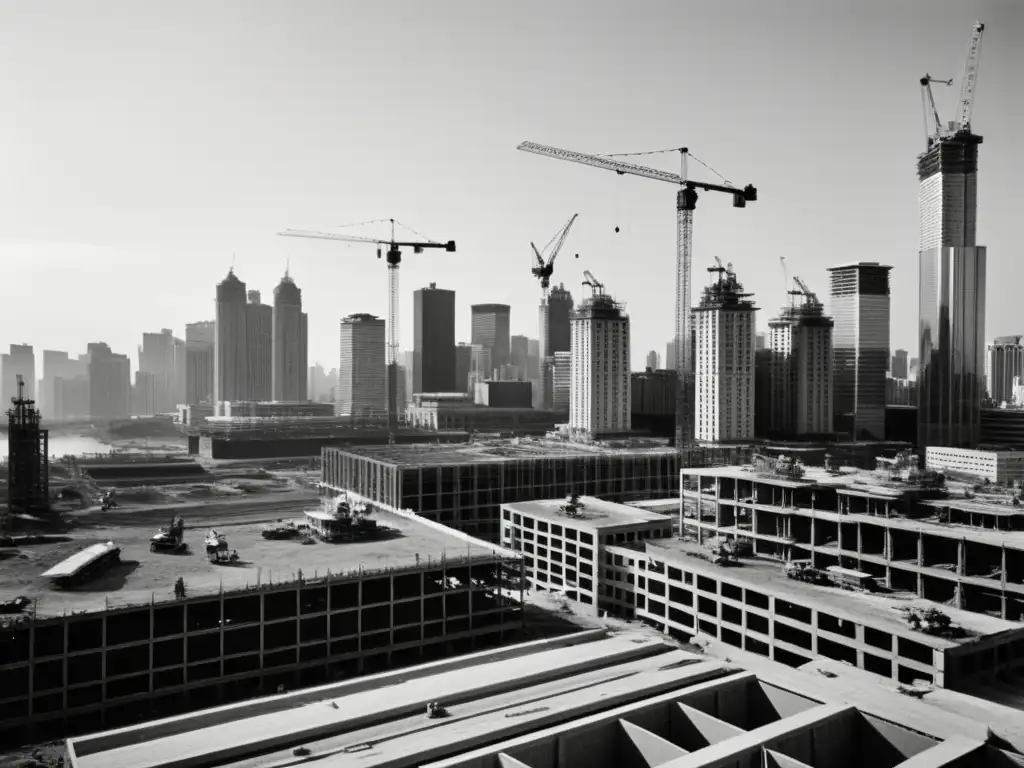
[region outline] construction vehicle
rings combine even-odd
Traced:
[[[940,636],[954,634],[954,629],[950,617],[938,609],[929,607],[924,609],[911,608],[905,611],[905,617],[913,629],[931,635]]]
[[[188,551],[188,545],[184,542],[183,537],[185,527],[183,519],[179,516],[175,516],[170,525],[161,528],[150,540],[150,552],[184,553]]]
[[[236,550],[225,550],[218,550],[208,553],[208,557],[211,563],[217,565],[233,565],[240,562],[240,558]]]
[[[328,543],[347,542],[375,537],[385,532],[384,528],[378,526],[375,520],[368,518],[373,512],[366,503],[353,495],[345,494],[338,498],[325,500],[320,509],[307,511],[306,516],[310,534],[314,537]]]
[[[213,553],[228,551],[228,543],[225,535],[215,530],[217,529],[211,529],[205,538],[204,543],[207,554],[212,557]]]
[[[446,707],[437,702],[430,702],[427,706],[426,714],[429,719],[437,719],[447,717],[449,713]]]
[[[5,601],[0,601],[0,614],[17,614],[22,613],[33,603],[30,598],[23,596],[18,597]]]
[[[299,538],[302,534],[302,531],[294,522],[290,521],[277,520],[276,523],[263,526],[261,534],[264,539],[271,540],[283,540]]]
[[[982,40],[985,25],[977,21],[972,28],[958,102],[956,119],[943,125],[935,104],[931,83],[937,83],[952,86],[953,80],[938,80],[927,74],[920,79],[926,140],[926,149],[938,142],[959,135],[971,135],[971,120],[979,66]]]
[[[543,251],[537,249],[536,245],[531,241],[530,245],[533,250],[537,264],[531,271],[534,276],[540,280],[543,294],[547,296],[555,261],[578,214],[574,214],[569,220],[555,235]],[[548,252],[547,258],[543,257],[544,252]]]
[[[829,566],[826,570],[827,578],[832,585],[838,588],[859,591],[875,592],[879,589],[874,577],[867,573],[838,566]]]
[[[104,493],[101,498],[101,510],[105,512],[118,506],[117,502],[115,498],[116,492],[113,488]]]
[[[752,459],[756,471],[790,479],[801,479],[805,473],[803,466],[799,459],[791,459],[787,456],[772,457],[758,453],[754,453]]]
[[[398,327],[399,301],[399,269],[401,262],[401,248],[410,247],[417,255],[425,249],[443,249],[447,252],[456,252],[456,244],[453,239],[443,243],[428,240],[410,241],[397,241],[395,234],[396,223],[421,237],[417,232],[390,218],[391,238],[386,240],[304,230],[289,229],[278,233],[283,236],[300,237],[358,243],[376,244],[378,260],[382,257],[382,246],[387,246],[386,259],[388,270],[388,296],[387,345],[388,438],[390,446],[394,444],[398,423],[397,388],[399,339]]]
[[[787,578],[808,583],[820,585],[824,585],[828,583],[828,579],[822,571],[812,566],[811,561],[807,560],[795,560],[786,563],[784,567],[784,572]]]
[[[590,155],[524,141],[518,146],[519,150],[565,161],[574,162],[615,172],[619,175],[634,175],[672,184],[677,187],[676,203],[677,217],[676,293],[674,345],[677,376],[677,397],[675,442],[679,451],[693,441],[694,386],[693,379],[691,331],[691,282],[693,215],[698,199],[697,189],[726,193],[732,196],[734,207],[745,208],[746,204],[757,200],[757,189],[751,184],[741,189],[733,186],[723,178],[723,184],[712,184],[690,180],[687,171],[688,160],[691,155],[686,147],[655,152],[629,154],[659,154],[666,151],[679,153],[681,161],[680,174],[672,173],[611,159],[612,156]]]

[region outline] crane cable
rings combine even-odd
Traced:
[[[617,157],[632,157],[680,152],[681,148],[677,148],[627,153],[617,153],[601,154],[595,155],[598,157],[612,158]],[[712,167],[690,152],[686,155],[697,162],[706,169],[720,178],[726,186],[734,186],[731,181]]]
[[[423,235],[411,227],[395,219],[380,219],[376,220],[370,220],[348,224],[338,225],[334,228],[347,228],[364,226],[383,223],[393,223],[399,225],[424,241],[432,244],[437,242]]]

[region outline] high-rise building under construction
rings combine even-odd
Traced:
[[[42,428],[40,413],[32,399],[27,395],[24,377],[20,374],[16,374],[17,395],[11,399],[12,406],[8,412],[8,506],[11,511],[22,513],[45,511],[49,507],[48,474],[48,431]]]
[[[986,248],[976,243],[977,183],[978,146],[983,140],[967,130],[935,138],[918,160],[920,236],[919,267],[919,307],[918,446],[976,447],[980,439],[981,404],[984,393]]]

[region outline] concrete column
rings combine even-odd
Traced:
[[[919,569],[924,566],[924,548],[923,533],[919,532],[917,540],[917,565]],[[916,589],[918,597],[924,597],[924,576],[919,571],[916,575]]]
[[[1001,618],[1007,619],[1007,606],[1006,583],[1007,558],[1005,545],[1001,545],[1001,596]]]

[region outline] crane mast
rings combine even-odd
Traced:
[[[331,240],[354,243],[365,243],[378,245],[377,256],[381,258],[381,246],[387,246],[386,259],[388,274],[388,316],[386,326],[387,405],[388,413],[388,434],[389,444],[394,444],[397,431],[398,418],[397,387],[399,339],[398,325],[399,305],[399,268],[402,260],[401,248],[412,248],[414,253],[422,253],[424,249],[439,248],[449,252],[456,252],[455,240],[442,243],[428,240],[416,241],[398,241],[395,236],[395,220],[390,218],[391,230],[391,239],[385,240],[307,230],[288,229],[277,234],[284,236]]]
[[[677,383],[675,444],[679,450],[693,441],[693,414],[695,409],[693,379],[691,326],[691,282],[693,215],[698,199],[697,189],[732,194],[734,207],[742,208],[749,202],[757,201],[757,189],[751,184],[741,189],[728,184],[720,185],[689,180],[687,173],[688,148],[679,148],[681,167],[678,174],[598,156],[523,141],[517,148],[522,151],[612,171],[620,175],[632,175],[672,184],[678,188],[676,198],[677,232],[675,324],[673,341],[676,358]]]

